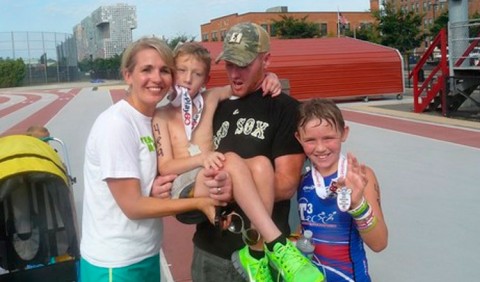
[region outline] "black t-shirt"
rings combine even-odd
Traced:
[[[213,123],[214,143],[216,150],[223,153],[234,152],[243,158],[249,158],[260,155],[266,156],[274,165],[274,158],[285,155],[303,153],[302,148],[294,136],[298,114],[298,101],[283,93],[276,97],[262,96],[262,89],[239,99],[223,101],[219,104],[215,113]],[[209,221],[198,225],[193,240],[195,245],[205,251],[226,259],[230,259],[233,252],[244,246],[241,236],[228,231],[218,232]],[[285,235],[289,235],[290,231],[288,222],[290,206],[290,200],[275,202],[272,217],[277,226]],[[235,205],[235,211],[242,215],[248,227],[250,222],[239,207]]]

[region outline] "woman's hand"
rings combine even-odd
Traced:
[[[226,202],[222,202],[211,198],[209,197],[202,197],[197,199],[201,200],[200,201],[198,209],[207,216],[208,220],[213,224],[215,224],[216,208],[218,206],[226,206],[227,204]]]
[[[174,174],[169,174],[171,175],[157,176],[155,179],[152,186],[151,195],[152,197],[161,198],[170,198],[171,194],[171,191],[173,180],[178,176]]]

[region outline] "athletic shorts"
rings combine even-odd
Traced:
[[[243,278],[235,268],[231,260],[224,259],[213,254],[211,254],[195,246],[193,254],[191,272],[192,282],[210,282],[214,281],[233,282],[246,282]]]
[[[149,258],[147,258],[135,264],[124,267],[110,268],[99,267],[91,264],[82,258],[80,262],[80,280],[83,282],[130,282],[134,281],[149,282],[159,282],[161,278],[160,273],[160,255],[156,255]]]
[[[175,179],[172,185],[171,194],[172,199],[184,198],[193,197],[193,193],[192,195],[194,185],[196,180],[196,178],[201,169],[202,168],[196,168],[180,175]]]

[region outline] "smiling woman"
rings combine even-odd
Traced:
[[[164,42],[156,38],[142,38],[131,45],[124,53],[122,60],[122,73],[129,89],[126,99],[118,102],[102,113],[96,120],[89,135],[85,152],[84,177],[85,186],[82,229],[81,254],[81,273],[82,281],[106,281],[109,277],[116,281],[124,281],[125,277],[130,281],[160,281],[160,259],[159,255],[163,227],[160,217],[197,209],[203,212],[213,219],[216,201],[208,198],[173,200],[169,198],[151,198],[152,190],[168,190],[175,175],[156,177],[157,171],[156,153],[151,130],[151,119],[157,103],[161,101],[172,86],[174,65],[172,52]]]
[[[127,98],[128,103],[140,112],[147,116],[152,116],[156,106],[165,96],[172,86],[174,65],[172,52],[169,47],[158,40],[153,38],[143,38],[132,48],[126,50],[121,67],[123,76],[129,88],[128,90],[129,94]]]

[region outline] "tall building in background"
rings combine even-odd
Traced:
[[[78,60],[102,58],[103,59],[112,57],[116,54],[121,54],[124,50],[132,41],[132,30],[137,27],[136,7],[125,4],[118,4],[109,6],[102,6],[95,10],[92,14],[81,21],[81,23],[75,26],[73,31],[77,44],[77,48]]]

